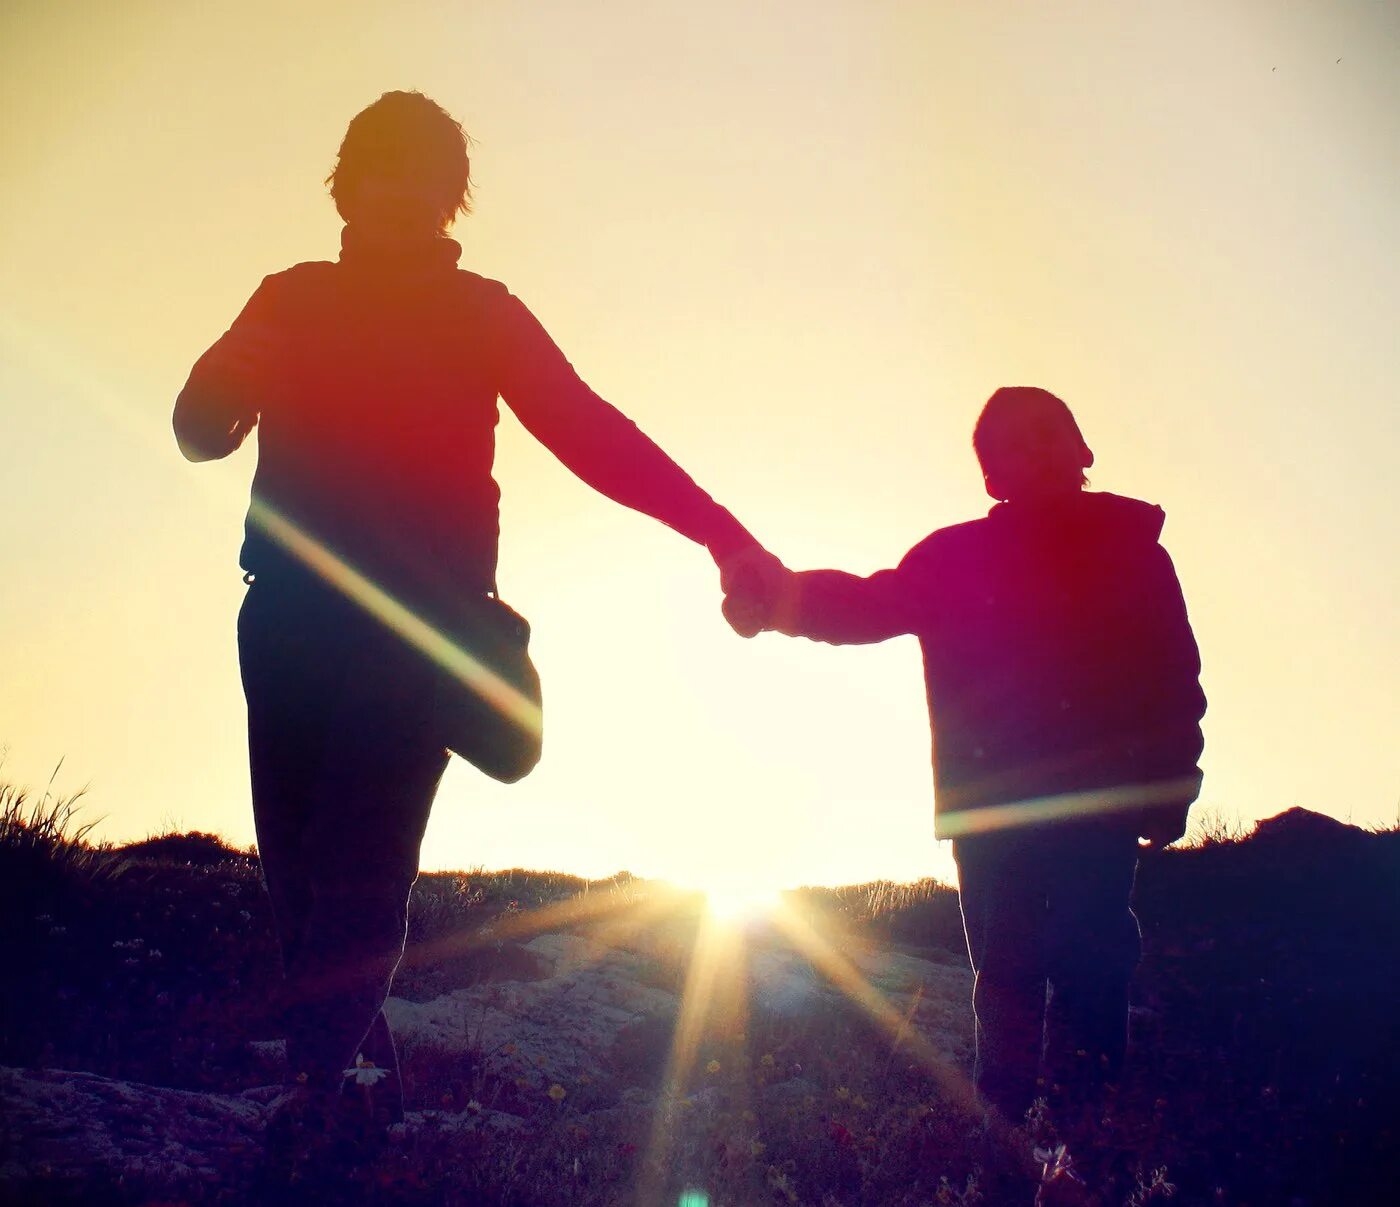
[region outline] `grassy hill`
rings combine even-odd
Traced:
[[[930,1070],[927,1051],[937,1047],[951,1068],[966,1066],[970,1009],[956,893],[937,882],[800,890],[788,906],[830,941],[830,961],[812,960],[774,927],[750,926],[743,1009],[716,1010],[699,1031],[695,1059],[678,1074],[669,1061],[704,920],[697,900],[625,875],[602,881],[520,870],[424,874],[413,892],[408,955],[394,990],[405,1025],[455,1001],[466,1021],[448,1048],[422,1030],[403,1048],[412,1124],[386,1146],[361,1154],[320,1200],[396,1204],[597,1204],[634,1202],[638,1189],[660,1203],[875,1205],[1029,1202],[1031,1141],[1049,1139],[1045,1119],[1008,1135],[986,1132]],[[1395,951],[1400,950],[1400,833],[1370,834],[1296,810],[1246,838],[1212,841],[1142,861],[1135,899],[1146,946],[1135,989],[1133,1064],[1103,1136],[1110,1174],[1100,1202],[1139,1204],[1168,1196],[1183,1204],[1361,1204],[1386,1201],[1397,1182],[1395,1089],[1400,1057]],[[0,787],[0,1065],[15,1071],[0,1086],[0,1115],[23,1119],[0,1130],[0,1203],[263,1202],[253,1152],[231,1146],[199,1173],[173,1159],[124,1168],[120,1185],[51,1142],[40,1160],[39,1090],[83,1095],[89,1111],[138,1109],[170,1130],[201,1101],[209,1128],[257,1129],[246,1091],[275,1077],[276,953],[255,859],[205,834],[166,835],[120,849],[91,845],[66,802],[30,802]],[[575,1020],[593,1008],[628,1014],[598,1036],[551,1046],[539,1019]],[[868,989],[854,999],[829,983],[838,968],[856,969]]]

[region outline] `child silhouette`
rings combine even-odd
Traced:
[[[1140,934],[1129,904],[1139,850],[1168,844],[1184,833],[1188,807],[1199,791],[1203,709],[1198,652],[1172,562],[1158,540],[1165,516],[1159,506],[1084,488],[1093,457],[1066,403],[1042,388],[1012,387],[995,391],[977,421],[973,441],[994,506],[986,517],[933,532],[891,569],[863,578],[830,569],[795,574],[771,566],[733,583],[724,613],[743,636],[766,629],[836,644],[869,643],[908,633],[921,638],[932,732],[937,835],[953,841],[966,936],[975,978],[976,1085],[983,1099],[1015,1121],[1045,1092],[1062,1117],[1095,1118],[1106,1086],[1117,1080],[1126,1053],[1129,981],[1140,955]]]

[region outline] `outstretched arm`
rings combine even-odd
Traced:
[[[231,326],[197,361],[176,401],[172,421],[179,449],[188,460],[197,462],[225,457],[237,449],[258,421],[260,385],[267,382],[277,342],[268,316],[270,287],[266,278]]]
[[[764,629],[832,644],[861,644],[877,642],[919,630],[916,598],[908,572],[901,568],[863,577],[835,570],[778,573],[762,580],[748,578],[725,598],[725,614],[736,631],[745,637]]]
[[[742,563],[771,559],[742,525],[702,489],[633,422],[587,387],[538,321],[519,300],[509,294],[498,315],[500,393],[525,428],[582,481],[622,505],[647,514],[707,548],[729,578]]]

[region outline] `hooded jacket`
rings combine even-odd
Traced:
[[[909,632],[921,639],[930,718],[938,837],[955,838],[1017,825],[1084,819],[1131,828],[1148,808],[1185,811],[1198,792],[1204,708],[1198,652],[1173,564],[1158,540],[1166,517],[1159,506],[1106,493],[1079,492],[1053,505],[1001,502],[984,518],[936,531],[909,551],[897,567],[863,579],[829,570],[799,574],[794,598],[774,626],[785,632],[837,644],[870,642]]]

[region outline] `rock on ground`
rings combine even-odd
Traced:
[[[655,1108],[655,1063],[664,1059],[680,998],[673,971],[647,952],[607,947],[573,934],[546,934],[526,945],[547,973],[538,979],[477,984],[419,1003],[391,997],[386,1010],[407,1064],[457,1053],[481,1062],[495,1075],[575,1084],[597,1082],[585,1113]],[[191,1092],[113,1080],[82,1072],[0,1068],[0,1203],[56,1201],[110,1187],[120,1201],[234,1198],[256,1175],[265,1121],[260,1095]],[[942,1055],[963,1060],[970,1050],[970,975],[966,970],[879,948],[866,948],[842,957]],[[781,948],[758,947],[749,952],[746,988],[753,1010],[791,1018],[840,1005],[842,992],[804,958]],[[410,1111],[405,1129],[514,1131],[523,1125],[521,1118],[473,1104],[471,1111]],[[640,1028],[651,1037],[653,1048],[622,1050]],[[571,1095],[571,1110],[584,1105]],[[276,1053],[262,1053],[270,1066]]]
[[[0,1093],[4,1122],[0,1129],[0,1193],[23,1185],[34,1203],[57,1200],[73,1188],[109,1186],[124,1197],[141,1192],[196,1195],[201,1187],[224,1187],[249,1175],[262,1141],[263,1111],[257,1103],[235,1096],[174,1090],[103,1078],[86,1072],[0,1069]]]

